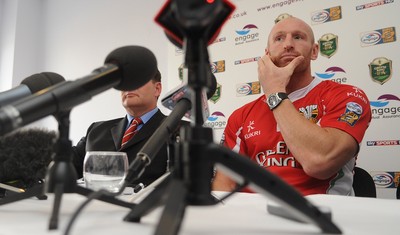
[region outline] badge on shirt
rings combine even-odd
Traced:
[[[362,106],[357,103],[353,102],[349,102],[346,106],[346,110],[344,114],[342,114],[338,120],[341,121],[348,123],[350,126],[354,126],[355,124],[360,118],[363,111],[362,108]]]

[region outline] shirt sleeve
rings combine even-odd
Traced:
[[[346,85],[332,89],[327,97],[325,97],[326,103],[326,107],[324,107],[324,114],[319,123],[321,127],[333,127],[344,131],[352,136],[360,143],[362,140],[372,118],[371,113],[370,103],[365,93],[360,89],[353,86]]]

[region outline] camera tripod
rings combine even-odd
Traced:
[[[172,0],[167,3],[156,18],[157,22],[163,26],[173,43],[184,43],[185,55],[185,64],[188,74],[188,85],[192,92],[191,99],[180,99],[171,114],[171,119],[182,118],[185,112],[190,108],[193,122],[191,126],[181,127],[180,141],[175,148],[175,165],[172,173],[145,198],[138,204],[133,207],[123,220],[133,222],[139,222],[141,217],[149,213],[158,206],[164,204],[165,206],[155,232],[156,235],[173,235],[178,234],[187,206],[193,206],[216,205],[219,201],[211,195],[211,184],[214,166],[221,165],[236,179],[273,199],[290,210],[294,216],[318,226],[324,233],[341,234],[340,229],[325,215],[316,207],[302,196],[293,188],[276,176],[255,164],[251,160],[213,142],[212,129],[203,127],[204,119],[204,93],[210,83],[207,79],[210,73],[207,45],[210,40],[235,7],[226,1],[214,1],[210,4],[200,0]],[[140,175],[145,165],[150,163],[152,155],[140,150],[137,158],[140,159],[138,165],[131,164],[135,173]],[[159,128],[162,133],[168,133],[165,128],[162,124]],[[158,142],[145,144],[155,146]],[[159,136],[158,130],[153,136]],[[152,142],[153,138],[147,141]]]

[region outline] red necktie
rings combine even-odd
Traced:
[[[126,130],[122,139],[122,142],[121,147],[125,145],[136,133],[138,131],[137,127],[142,123],[142,120],[139,118],[135,118],[131,123],[127,130]]]

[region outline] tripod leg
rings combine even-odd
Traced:
[[[171,183],[167,190],[167,194],[168,198],[166,202],[164,210],[161,216],[160,221],[155,231],[155,235],[174,235],[178,234],[184,214],[186,205],[186,200],[188,192],[187,189],[182,180],[172,179]]]
[[[58,184],[55,186],[54,197],[54,203],[52,213],[49,224],[49,230],[53,230],[58,228],[58,219],[59,211],[61,203],[61,200],[63,192],[63,188],[64,188],[63,184]]]
[[[171,175],[170,175],[166,178],[165,178],[163,182],[162,181],[158,187],[157,187],[138,204],[134,206],[132,210],[125,216],[124,221],[135,222],[140,222],[141,217],[149,213],[154,209],[162,204],[164,200],[163,199],[164,194],[165,196],[165,191],[170,180]],[[145,189],[142,190],[146,190],[146,187]]]
[[[136,205],[135,204],[124,201],[114,197],[115,196],[110,196],[102,194],[99,198],[96,199],[98,200],[112,204],[128,208],[131,208]],[[77,185],[75,193],[76,191],[76,193],[87,197],[88,196],[92,193],[93,193],[93,191],[87,188],[82,187]]]

